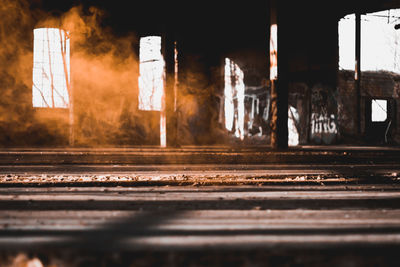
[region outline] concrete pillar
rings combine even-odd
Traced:
[[[167,31],[163,37],[164,44],[163,51],[165,63],[166,73],[166,85],[165,89],[166,97],[166,118],[167,142],[167,146],[171,147],[175,147],[179,146],[178,137],[178,88],[177,61],[176,52],[178,48],[177,43],[174,37],[174,34]]]
[[[360,135],[361,133],[361,17],[360,13],[356,13],[355,20],[356,18],[355,25],[355,79],[356,99],[357,119],[357,134]]]
[[[285,37],[286,33],[284,24],[285,22],[282,17],[284,13],[284,4],[282,1],[270,0],[270,69],[271,91],[271,145],[273,149],[286,149],[288,146],[288,79],[288,61],[286,47],[287,38]]]

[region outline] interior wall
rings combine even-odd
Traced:
[[[246,83],[253,86],[264,85],[263,77],[268,77],[269,25],[269,0],[250,4],[234,4],[229,2],[215,8],[212,1],[195,2],[195,6],[182,6],[184,11],[178,10],[178,4],[164,1],[153,13],[149,2],[132,15],[132,10],[124,10],[122,2],[98,1],[100,11],[89,21],[96,24],[97,29],[108,29],[92,36],[90,49],[94,57],[82,62],[76,50],[72,51],[71,68],[77,108],[75,115],[77,145],[93,145],[159,145],[159,115],[155,112],[142,112],[137,110],[137,77],[138,73],[137,50],[137,38],[145,32],[172,36],[178,41],[179,56],[180,108],[178,114],[179,121],[178,125],[181,144],[227,144],[226,134],[219,123],[220,99],[223,88],[222,62],[224,57],[231,57],[243,67]],[[306,1],[298,2],[287,1],[285,9],[281,12],[279,41],[283,46],[285,72],[289,89],[289,104],[300,113],[299,125],[300,143],[335,143],[339,137],[354,134],[355,119],[353,111],[344,112],[342,108],[351,104],[353,83],[345,76],[337,79],[338,59],[338,19],[347,12],[352,12],[357,7],[344,1],[325,3],[318,1]],[[13,25],[17,28],[8,28],[4,34],[25,38],[21,45],[24,53],[20,53],[18,46],[1,53],[1,59],[4,63],[0,71],[0,110],[2,114],[0,121],[0,146],[36,145],[67,145],[67,112],[54,111],[54,118],[49,118],[48,113],[31,108],[31,89],[32,31],[40,17],[28,21],[17,16],[13,18],[4,16],[1,23],[5,25]],[[334,139],[329,132],[325,141],[314,140],[311,136],[313,110],[322,110],[319,105],[329,111],[326,116],[328,127],[332,122],[332,117],[338,131]],[[59,16],[73,6],[72,2],[64,1],[57,6],[54,1],[44,1],[36,6],[46,15]],[[82,1],[84,7],[81,16],[88,18],[90,1]],[[119,44],[116,49],[98,40],[104,37]],[[317,91],[322,93],[320,104],[312,99]],[[11,69],[24,73],[23,79],[12,74]],[[116,82],[107,76],[124,73]],[[97,52],[113,56],[100,58],[95,56]],[[14,39],[3,39],[2,42],[16,43]],[[34,11],[28,8],[20,16]],[[375,1],[367,1],[375,4],[374,8],[381,5]],[[22,54],[25,63],[19,65]],[[18,28],[17,35],[11,34]],[[85,76],[95,78],[85,80]],[[102,70],[104,75],[98,75]]]

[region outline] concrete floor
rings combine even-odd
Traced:
[[[65,248],[78,247],[105,250],[185,249],[222,248],[247,249],[302,246],[313,247],[386,245],[400,245],[400,185],[352,185],[340,186],[232,187],[159,187],[63,188],[0,188],[0,248],[52,248],[56,247]]]
[[[342,261],[354,266],[361,266],[368,262],[392,264],[400,244],[400,184],[395,184],[291,186],[199,186],[94,187],[4,187],[0,189],[0,248],[4,259],[19,252],[38,256],[42,260],[57,260],[63,264],[69,263],[75,266],[69,257],[84,259],[91,256],[93,266],[111,260],[108,255],[117,255],[124,265],[140,259],[149,263],[160,257],[167,266],[177,266],[176,260],[193,262],[192,266],[209,266],[190,258],[196,255],[212,265],[224,263],[223,254],[239,266],[258,266],[275,261],[277,256],[285,259],[282,263],[290,265],[299,260],[316,266],[336,255],[332,265]],[[311,256],[307,253],[316,254],[317,258]],[[247,258],[254,253],[254,258]]]
[[[13,150],[0,152],[0,266],[16,266],[16,262],[37,260],[45,266],[301,266],[396,266],[400,244],[400,167],[398,161],[400,150],[311,151],[304,150],[271,154],[249,152],[197,152],[197,164],[182,164],[186,152],[180,151],[172,164],[154,164],[155,159],[166,156],[165,152],[133,151],[127,153],[115,150],[61,151],[27,151]],[[213,153],[225,154],[225,162],[201,162]],[[132,161],[144,155],[150,156],[140,164]],[[238,155],[243,161],[247,158],[247,163],[237,164],[232,163]],[[265,162],[265,156],[270,156],[275,160]],[[262,156],[257,164],[250,160]],[[324,159],[318,163],[317,157]]]

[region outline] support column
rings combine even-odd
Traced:
[[[69,85],[69,146],[72,147],[75,145],[74,125],[74,106],[73,93],[73,89],[71,85]]]
[[[357,121],[357,134],[360,135],[361,133],[361,15],[360,13],[356,13],[355,20],[355,54],[355,81],[356,101],[356,105],[357,113],[356,111]]]
[[[174,34],[167,32],[164,36],[164,53],[166,73],[166,85],[165,89],[166,97],[166,129],[168,133],[167,138],[167,146],[171,147],[175,147],[179,146],[178,133],[178,110],[179,106],[178,95],[178,54],[177,55],[178,50],[177,43],[175,39]]]
[[[270,70],[271,92],[271,145],[273,149],[286,149],[288,146],[288,93],[287,66],[287,51],[285,50],[286,34],[283,29],[283,20],[279,13],[280,8],[277,0],[270,0]]]

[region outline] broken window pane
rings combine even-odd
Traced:
[[[386,121],[387,117],[387,100],[382,100],[374,99],[372,100],[371,109],[371,118],[372,122],[382,122]]]
[[[140,38],[140,48],[139,57],[140,61],[139,92],[139,110],[157,111],[162,111],[164,92],[164,61],[161,52],[161,37],[157,36],[149,36]]]
[[[33,107],[56,108],[69,108],[69,99],[70,69],[70,42],[68,33],[63,30],[55,28],[40,28],[34,30],[34,53],[33,76],[33,86],[32,90],[33,102]]]

